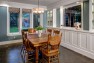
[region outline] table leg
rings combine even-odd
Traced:
[[[39,52],[38,47],[36,47],[36,63],[38,63],[38,54]]]

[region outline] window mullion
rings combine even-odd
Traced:
[[[20,17],[19,26],[19,30],[21,34],[22,26],[22,8],[20,8]]]

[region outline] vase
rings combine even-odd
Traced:
[[[38,33],[38,37],[41,37],[42,30],[39,30]]]

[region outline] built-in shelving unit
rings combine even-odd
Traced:
[[[53,26],[53,11],[48,11],[47,14],[47,22],[48,26]]]

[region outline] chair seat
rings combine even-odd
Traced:
[[[59,54],[58,49],[54,50],[53,50],[46,52],[48,51],[42,51],[43,54],[47,56],[53,56]]]

